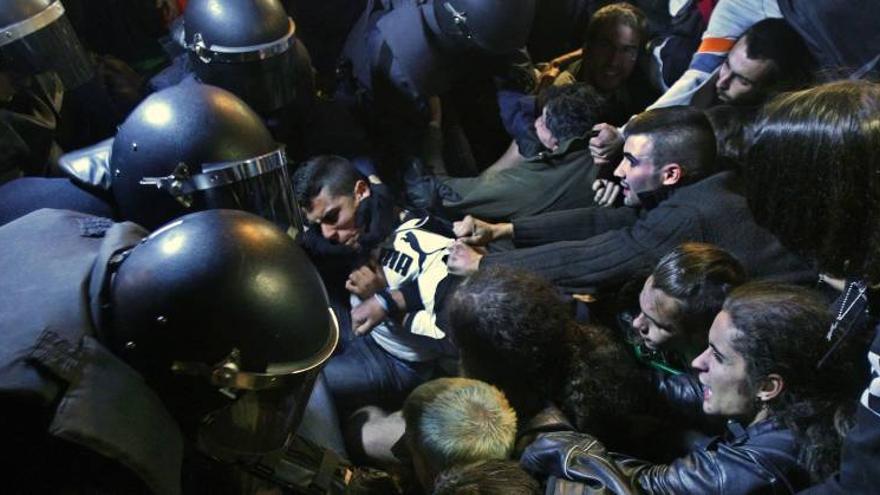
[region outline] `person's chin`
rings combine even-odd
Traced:
[[[637,196],[631,194],[624,197],[624,205],[628,207],[637,207],[640,205],[640,201],[639,201]]]

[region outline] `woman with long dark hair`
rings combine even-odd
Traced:
[[[824,338],[831,316],[821,298],[809,290],[783,285],[757,282],[739,287],[731,293],[712,325],[707,349],[693,361],[703,390],[701,407],[705,415],[728,419],[728,433],[696,444],[687,455],[668,464],[655,464],[616,454],[608,454],[598,438],[578,433],[550,433],[529,446],[521,461],[528,470],[605,488],[614,493],[684,494],[699,493],[747,494],[761,492],[789,493],[801,489],[831,473],[837,465],[841,440],[837,428],[843,407],[857,394],[855,388],[845,386],[854,381],[853,363],[842,352],[829,362],[820,377],[814,368],[826,349]]]
[[[880,192],[880,85],[865,81],[841,81],[781,96],[773,100],[763,111],[746,162],[747,192],[756,220],[775,233],[785,245],[815,260],[821,272],[820,279],[842,291],[833,308],[834,319],[828,329],[829,348],[820,366],[833,357],[839,347],[850,341],[870,338],[872,329],[876,329],[868,356],[873,378],[862,395],[854,427],[846,437],[839,473],[812,489],[809,493],[875,493],[880,474],[880,328],[877,324],[880,313]]]

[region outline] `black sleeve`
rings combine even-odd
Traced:
[[[582,240],[613,230],[624,228],[633,225],[638,219],[637,210],[628,207],[610,208],[591,207],[551,212],[514,220],[514,242],[517,247],[531,247],[559,241]]]
[[[560,242],[499,253],[491,253],[482,258],[481,267],[499,264],[525,269],[543,276],[568,293],[590,293],[622,284],[635,274],[646,268],[650,269],[657,260],[682,242],[702,239],[702,229],[698,213],[692,209],[673,206],[666,207],[660,206],[653,210],[651,214],[629,227],[608,231],[584,240]],[[515,236],[521,235],[515,231]]]

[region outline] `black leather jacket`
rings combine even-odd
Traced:
[[[793,493],[809,485],[809,474],[797,461],[798,443],[793,432],[770,418],[746,428],[731,420],[724,435],[710,438],[696,445],[688,455],[665,465],[659,465],[618,454],[608,452],[598,440],[590,435],[573,432],[556,432],[543,435],[526,449],[521,459],[522,466],[532,472],[584,483],[582,493],[624,494],[633,493],[664,494],[718,494]],[[687,405],[694,400],[693,388],[686,378],[675,377],[664,391],[670,400],[681,399],[681,405]],[[570,483],[563,483],[565,493],[573,493]],[[682,397],[676,397],[676,391],[681,393]]]

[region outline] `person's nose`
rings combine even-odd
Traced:
[[[708,361],[711,351],[711,349],[707,347],[705,350],[692,361],[691,366],[697,371],[702,373],[708,371]]]
[[[627,159],[623,158],[613,172],[613,176],[623,179],[625,179],[628,168]]]
[[[632,324],[635,329],[643,336],[647,337],[649,328],[648,329],[647,320],[641,311],[635,319],[634,319]]]
[[[322,236],[326,239],[332,241],[338,241],[338,234],[337,230],[334,226],[326,224],[321,224]]]

